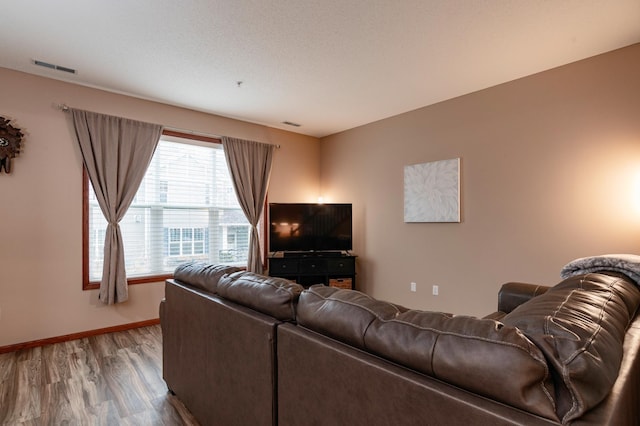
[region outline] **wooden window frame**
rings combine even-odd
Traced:
[[[100,281],[91,281],[89,278],[89,190],[89,177],[85,167],[83,167],[83,180],[82,189],[83,193],[82,200],[83,217],[82,224],[82,273],[83,277],[82,282],[82,290],[94,290],[100,288]],[[162,136],[171,136],[186,139],[221,144],[222,140],[219,138],[197,135],[170,130],[163,130]],[[157,274],[148,276],[129,278],[127,280],[128,284],[132,285],[161,282],[167,279],[173,278],[173,274]],[[263,210],[264,237],[263,246],[263,266],[268,253],[268,235],[267,212],[268,204],[266,198]]]

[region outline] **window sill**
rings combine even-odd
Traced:
[[[173,278],[173,274],[165,274],[163,275],[159,275],[140,277],[132,278],[127,280],[128,285],[133,285],[140,284],[153,283],[165,281],[167,279]],[[88,282],[84,281],[83,284],[83,290],[94,290],[100,288],[100,282],[96,281],[92,281]]]

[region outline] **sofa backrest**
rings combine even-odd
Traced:
[[[388,302],[380,301],[358,291],[346,290],[320,285],[315,285],[301,293],[297,311],[297,322],[301,325],[361,349],[367,349],[363,339],[367,329],[376,318],[394,318],[404,309]]]
[[[518,328],[541,349],[547,359],[556,383],[557,412],[564,423],[577,418],[603,400],[609,393],[618,376],[623,353],[623,344],[627,328],[635,316],[640,304],[640,292],[635,283],[622,274],[610,273],[605,274],[592,273],[568,278],[546,292],[517,307],[501,320],[504,324]]]
[[[503,325],[497,321],[449,314],[402,309],[390,303],[376,300],[356,291],[317,287],[304,291],[300,298],[298,309],[298,324],[310,329],[363,349],[410,368],[468,390],[552,419],[556,419],[553,397],[554,391],[544,355],[533,343],[516,328]]]
[[[241,271],[241,268],[226,265],[212,264],[200,261],[184,262],[177,266],[174,272],[174,279],[178,281],[189,285],[213,294],[217,294],[217,286],[218,282],[223,275]]]
[[[303,287],[298,284],[282,278],[269,277],[249,272],[242,271],[222,276],[217,284],[217,292],[220,297],[271,316],[282,321],[296,321],[296,306]]]
[[[295,311],[299,295],[304,288],[300,285],[285,279],[265,276],[245,271],[238,267],[195,261],[182,263],[174,270],[174,279],[178,282],[197,288],[268,315],[282,321],[294,321],[296,316]]]

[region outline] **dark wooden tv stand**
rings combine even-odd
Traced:
[[[306,287],[315,284],[323,284],[341,288],[355,289],[356,280],[355,261],[357,256],[338,252],[286,252],[268,257],[268,272],[270,276],[285,278],[296,282]]]

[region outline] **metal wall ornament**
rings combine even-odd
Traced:
[[[0,116],[0,175],[3,169],[7,174],[11,173],[12,160],[20,153],[22,140],[24,135],[21,130],[11,125],[9,119]]]

